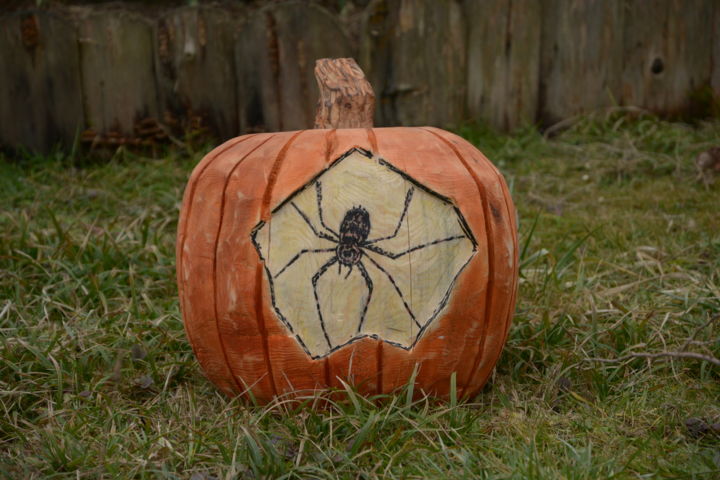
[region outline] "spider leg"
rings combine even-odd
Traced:
[[[395,259],[417,250],[438,244],[464,238],[468,238],[464,235],[457,235],[418,245],[397,253],[387,251],[374,245],[363,245],[362,247],[380,255]]]
[[[357,263],[357,264],[360,271],[365,281],[368,288],[368,295],[365,301],[357,331],[358,335],[361,332],[365,318],[366,313],[369,305],[373,290],[373,283],[365,267],[361,261]]]
[[[386,276],[393,286],[408,313],[416,325],[421,329],[421,326],[416,319],[410,307],[406,301],[400,289],[391,275],[379,264],[371,257],[368,255],[364,256],[369,259],[372,264]]]
[[[325,338],[329,348],[332,349],[333,346],[330,340],[327,332],[322,314],[318,295],[317,290],[317,283],[320,278],[334,263],[338,262],[337,257],[334,257],[329,260],[313,275],[312,280],[313,291],[320,324]]]
[[[317,205],[319,214],[319,218],[322,226],[331,233],[335,235],[335,237],[339,238],[339,234],[325,224],[323,215],[322,202],[322,189],[321,182],[317,181],[316,184],[316,193]]]
[[[294,202],[290,202],[292,206],[308,225],[312,230],[317,237],[329,240],[333,242],[338,243],[338,239],[327,234],[323,232],[318,232],[318,231],[304,212],[301,211]]]
[[[351,273],[353,268],[353,267],[352,263],[349,267],[349,270],[345,277],[345,279],[347,279]]]
[[[411,187],[406,194],[403,210],[399,220],[393,233],[390,235],[372,240],[367,241],[363,243],[363,246],[369,245],[383,240],[391,239],[397,236],[401,227],[403,221],[407,213],[412,197],[414,191],[414,187]]]
[[[290,260],[277,274],[275,274],[273,278],[277,278],[289,267],[303,255],[303,254],[308,253],[330,252],[335,251],[335,248],[325,248],[321,249],[303,249]]]

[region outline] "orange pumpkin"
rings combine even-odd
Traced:
[[[514,207],[503,177],[481,152],[460,137],[437,128],[320,128],[302,131],[252,134],[233,139],[211,151],[194,169],[184,195],[177,240],[177,277],[186,333],[206,376],[227,394],[250,394],[262,402],[275,396],[351,384],[364,394],[388,393],[406,384],[416,368],[416,390],[442,397],[449,395],[451,374],[455,373],[459,396],[474,396],[487,380],[501,352],[510,325],[517,290],[518,254]],[[344,127],[370,124],[373,95],[352,59],[320,60],[316,69],[322,97],[316,123]]]

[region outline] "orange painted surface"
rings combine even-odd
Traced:
[[[177,274],[185,330],[201,365],[208,378],[227,394],[251,394],[260,401],[268,401],[275,395],[341,386],[341,380],[355,385],[362,394],[388,393],[405,385],[417,365],[416,389],[441,397],[448,395],[451,374],[455,371],[460,395],[473,396],[486,382],[503,349],[514,307],[518,272],[518,248],[514,207],[501,174],[479,151],[459,137],[435,128],[395,128],[318,130],[251,135],[232,140],[212,151],[194,170],[186,190],[178,229]],[[428,188],[449,199],[463,215],[477,243],[477,252],[458,277],[445,307],[414,347],[408,351],[373,338],[362,338],[322,358],[312,359],[275,313],[263,264],[250,236],[260,221],[271,221],[271,211],[328,167],[330,163],[354,147],[371,151]]]

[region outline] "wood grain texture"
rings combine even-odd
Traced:
[[[720,111],[720,5],[716,2],[714,5],[712,35],[712,62],[711,85],[717,110]]]
[[[405,0],[399,1],[373,0],[368,6],[364,16],[361,41],[360,64],[365,71],[378,96],[377,125],[429,125],[444,126],[457,125],[465,119],[466,69],[465,24],[460,3],[454,0]]]
[[[507,187],[500,172],[472,145],[460,137],[441,130],[434,130],[433,133],[440,137],[462,162],[477,183],[483,196],[490,257],[491,287],[487,302],[487,326],[483,332],[483,339],[474,355],[473,365],[463,393],[470,396],[477,394],[494,367],[496,361],[491,359],[499,357],[508,333],[515,300],[519,265],[518,261],[516,212],[509,198]],[[493,319],[499,323],[493,324]]]
[[[354,59],[350,58],[342,58],[340,59],[320,59],[316,61],[315,76],[320,93],[317,105],[314,128],[372,128],[375,105],[375,96],[372,88]]]
[[[481,332],[486,320],[487,301],[491,279],[489,268],[489,247],[487,243],[486,226],[481,194],[476,183],[465,168],[445,145],[429,132],[419,129],[376,129],[379,155],[397,162],[398,167],[425,184],[432,185],[434,190],[450,199],[459,207],[478,244],[476,254],[459,277],[447,309],[434,328],[427,333],[410,353],[386,346],[383,350],[383,387],[387,392],[401,387],[407,382],[417,365],[418,371],[417,381],[424,391],[442,396],[448,393],[450,375],[456,371],[460,393],[470,372],[472,361],[465,350],[470,346],[478,344],[482,338]]]
[[[542,29],[540,75],[540,116],[544,123],[552,123],[577,114],[617,104],[619,99],[622,64],[623,3],[618,1],[592,0],[542,0]]]
[[[155,78],[152,23],[143,16],[120,8],[76,8],[75,13],[80,45],[81,69],[86,120],[89,128],[99,133],[116,132],[124,136],[133,136],[136,123],[145,118],[159,118],[158,97]]]
[[[204,126],[221,139],[231,138],[239,133],[238,124],[236,68],[234,62],[234,33],[243,17],[236,12],[214,7],[196,6],[177,8],[166,13],[157,22],[155,30],[155,50],[161,110],[164,118],[174,122],[185,122],[183,131]],[[200,125],[192,125],[186,122],[192,119],[200,119]]]
[[[77,38],[72,22],[59,14],[38,10],[31,10],[0,17],[0,143],[11,148],[27,148],[32,151],[47,154],[56,143],[69,148],[84,126]]]
[[[344,348],[325,358],[327,369],[326,385],[335,388],[343,388],[342,381],[352,385],[365,395],[371,395],[384,392],[382,373],[382,356],[378,354],[383,351],[383,342],[375,339],[364,338]],[[373,129],[358,130],[354,129],[343,129],[339,130],[327,130],[325,137],[325,156],[324,167],[328,166],[336,159],[352,148],[360,148],[370,151],[376,151],[377,145],[377,140]],[[281,201],[279,196],[275,201]]]
[[[178,285],[186,332],[206,376],[225,393],[244,391],[242,385],[233,375],[228,363],[218,329],[216,307],[214,299],[215,291],[214,252],[218,226],[221,221],[221,206],[223,202],[223,189],[229,172],[247,154],[268,141],[267,135],[243,137],[229,141],[210,152],[195,169],[186,188],[178,230],[177,249],[177,269]]]
[[[185,245],[178,250],[183,270],[178,272],[184,319],[189,336],[209,377],[227,391],[249,394],[264,402],[279,394],[341,385],[341,381],[352,382],[365,394],[389,392],[405,384],[415,368],[419,369],[417,390],[441,396],[447,395],[451,372],[458,372],[458,385],[464,395],[476,392],[487,378],[500,353],[512,313],[517,265],[514,211],[500,175],[478,151],[455,136],[439,130],[394,128],[370,129],[314,130],[250,137],[201,165],[193,176],[190,213],[183,206],[181,225]],[[445,307],[413,348],[406,350],[376,338],[367,337],[351,343],[325,358],[312,359],[273,308],[272,286],[251,236],[260,222],[273,225],[273,217],[291,197],[316,179],[320,172],[333,173],[332,162],[353,148],[371,149],[399,170],[449,200],[461,212],[477,242],[477,252],[458,276]],[[355,274],[324,285],[326,300],[342,296],[332,288],[355,288],[359,277]],[[383,208],[382,202],[368,208],[378,219],[378,229],[384,230],[380,209],[385,208],[397,218],[396,201]],[[349,204],[328,212],[328,223],[336,223]],[[272,241],[288,244],[299,240],[281,234],[278,241],[272,229]],[[410,239],[415,235],[412,224],[423,216],[414,212],[410,217]],[[410,278],[410,263],[394,265]],[[418,257],[413,262],[413,276],[423,267]],[[434,273],[428,272],[414,278],[421,284]],[[380,285],[381,278],[376,271],[371,278]]]
[[[239,33],[236,49],[240,127],[242,131],[281,131],[308,128],[313,126],[318,91],[314,75],[315,60],[322,58],[350,57],[353,52],[349,41],[336,19],[320,6],[303,2],[291,1],[268,6],[254,13]]]
[[[233,373],[250,385],[257,383],[253,391],[259,399],[289,391],[321,388],[324,377],[323,362],[312,362],[274,313],[270,296],[270,290],[263,268],[251,239],[252,231],[261,220],[269,218],[273,197],[286,183],[298,177],[287,169],[301,161],[310,169],[324,160],[322,136],[319,130],[300,133],[316,139],[316,143],[295,142],[297,132],[278,133],[273,140],[246,160],[241,169],[236,171],[228,184],[223,224],[216,250],[218,273],[217,291],[219,323]],[[306,169],[298,169],[306,182],[310,174]],[[290,150],[282,150],[289,145],[296,145]]]
[[[463,5],[468,26],[467,97],[468,112],[471,119],[487,123],[498,129],[506,131],[534,123],[537,113],[538,101],[541,22],[540,0],[490,0],[486,1],[466,0]]]
[[[717,3],[712,0],[630,0],[627,5],[624,32],[624,67],[622,79],[622,99],[624,104],[639,106],[660,113],[679,113],[691,105],[691,95],[710,83],[711,67],[713,5]]]
[[[450,202],[388,165],[381,159],[357,150],[352,150],[285,201],[257,231],[254,238],[273,289],[273,303],[277,313],[297,336],[311,357],[323,356],[363,337],[378,337],[400,348],[410,349],[444,307],[457,277],[475,253],[474,237],[466,233],[465,222]]]

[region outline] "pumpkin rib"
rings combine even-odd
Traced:
[[[261,222],[260,212],[269,176],[278,153],[294,132],[278,132],[272,139],[245,160],[229,180],[225,205],[225,218],[219,241],[217,257],[217,287],[219,329],[225,343],[228,359],[236,376],[242,380],[249,397],[253,397],[263,404],[273,397],[273,389],[267,363],[266,349],[257,310],[258,285],[262,287],[262,312],[268,345],[267,349],[278,395],[283,395],[287,389],[306,388],[307,382],[296,382],[300,377],[322,379],[322,362],[315,366],[307,365],[296,355],[303,352],[294,337],[288,334],[281,319],[276,317],[271,300],[271,289],[264,276],[258,284],[257,271],[258,264],[264,266],[252,239],[253,232]],[[275,205],[277,195],[283,193],[288,166],[303,166],[304,155],[292,155],[300,141],[296,142],[288,152],[274,188],[271,205]]]
[[[236,169],[254,152],[261,147],[276,135],[271,133],[268,137],[242,156],[233,166],[226,175],[221,198],[219,222],[215,238],[213,252],[213,271],[212,276],[214,297],[213,295],[215,322],[215,327],[220,340],[221,353],[239,392],[247,390],[238,379],[233,371],[229,361],[224,340],[219,330],[217,288],[217,263],[219,239],[221,238],[225,209],[227,189],[231,178]]]
[[[272,366],[269,349],[270,349],[263,307],[263,294],[264,284],[263,279],[264,269],[262,263],[258,262],[256,269],[255,300],[258,327],[261,335],[265,360],[268,370],[273,396],[277,396],[278,389]],[[261,220],[267,222],[271,211],[270,204],[273,190],[275,186],[280,169],[290,147],[293,143],[304,131],[300,130],[291,135],[287,141],[278,152],[271,168],[267,181],[267,185],[262,199],[260,215]]]
[[[182,206],[186,213],[180,217],[182,225],[178,225],[177,246],[177,254],[181,254],[184,248],[187,231],[187,219],[191,216],[192,210],[192,203],[194,199],[197,183],[204,173],[218,157],[228,150],[245,141],[257,135],[258,134],[250,134],[227,142],[217,148],[205,157],[201,162],[193,171],[190,176],[186,190],[186,194],[183,199]],[[178,280],[182,279],[183,263],[179,260],[176,270]],[[179,289],[182,290],[182,282],[178,281]],[[194,344],[191,339],[191,345],[195,353]],[[181,290],[180,296],[184,300]],[[185,333],[190,337],[189,331]],[[180,260],[183,259],[179,256]]]
[[[514,221],[515,217],[514,209],[509,202],[509,192],[502,176],[498,169],[481,153],[478,160],[476,149],[465,140],[448,132],[440,131],[441,135],[458,148],[464,150],[464,153],[476,163],[487,167],[489,171],[493,172],[497,182],[500,186],[502,200],[510,223],[508,233],[513,241],[512,256],[512,265],[509,271],[512,277],[512,282],[505,291],[507,295],[503,295],[503,282],[496,284],[498,297],[505,300],[498,306],[503,309],[498,318],[503,318],[502,335],[501,341],[492,343],[492,349],[498,349],[490,355],[481,355],[475,374],[478,378],[489,377],[495,364],[501,353],[506,341],[514,309],[515,300],[517,293],[517,229]],[[470,395],[474,396],[479,392],[481,385],[474,388]],[[504,278],[502,272],[498,271],[499,278]],[[487,363],[487,359],[496,359],[491,363]],[[488,203],[491,196],[488,191]],[[470,382],[474,381],[471,377]]]
[[[332,160],[331,156],[336,146],[337,140],[337,129],[333,128],[334,129],[328,129],[325,135],[325,142],[326,146],[325,151],[325,161],[326,169]]]
[[[383,352],[383,346],[385,342],[378,340],[376,350],[376,365],[377,373],[376,379],[377,386],[376,390],[378,395],[383,393],[383,367],[384,369],[383,360],[384,355]]]
[[[329,356],[328,358],[327,356],[323,358],[323,368],[324,382],[326,387],[329,387],[331,383],[331,376],[330,371],[331,367],[329,361]]]
[[[178,233],[177,250],[176,255],[178,259],[176,270],[181,307],[182,311],[186,312],[188,311],[186,306],[187,298],[184,294],[184,287],[183,276],[184,270],[183,253],[187,237],[188,222],[191,217],[192,207],[195,197],[197,185],[205,172],[215,161],[228,151],[240,144],[257,136],[257,134],[252,134],[231,140],[219,146],[206,156],[200,164],[196,166],[190,176],[186,190],[187,195],[183,200],[183,209],[186,213],[181,216],[182,224],[178,226]],[[187,321],[183,321],[184,329],[191,345],[192,350],[198,360],[201,358],[196,347],[196,338],[189,327]]]
[[[492,294],[494,290],[494,274],[493,269],[494,259],[492,232],[489,227],[490,223],[487,205],[487,193],[483,182],[451,145],[449,149],[447,142],[431,128],[422,127],[423,133],[428,134],[444,149],[450,152],[450,157],[460,160],[460,164],[465,172],[467,172],[476,188],[479,202],[482,207],[482,223],[487,251],[486,259],[487,279],[485,286],[485,295],[484,309],[479,333],[474,343],[468,341],[467,337],[463,335],[462,346],[457,348],[463,352],[456,360],[452,367],[452,371],[460,372],[459,367],[464,358],[473,356],[473,350],[477,347],[477,356],[482,357],[487,339],[487,332],[492,320],[492,311],[493,307]],[[458,380],[457,387],[459,396],[464,397],[472,381],[476,369],[475,362],[468,362],[471,367],[467,368],[466,381]]]
[[[215,240],[211,235],[216,231],[220,215],[219,205],[226,174],[245,151],[264,140],[269,134],[256,136],[219,156],[198,180],[196,196],[193,202],[193,212],[189,220],[192,229],[188,230],[185,249],[187,251],[183,274],[186,284],[185,294],[190,308],[187,317],[190,329],[197,340],[198,351],[202,354],[200,359],[209,378],[218,378],[222,380],[225,392],[232,393],[238,390],[231,380],[232,375],[221,354],[221,336],[223,332],[216,327],[213,282],[213,268]]]
[[[505,345],[508,337],[513,315],[516,307],[516,300],[518,288],[519,268],[519,252],[516,247],[513,258],[513,270],[514,274],[513,278],[512,295],[510,302],[510,306],[506,320],[505,329],[505,333],[503,337],[502,345]],[[505,195],[506,208],[508,211],[510,219],[514,245],[518,246],[518,231],[516,221],[516,213],[507,200],[510,196],[509,189],[504,181],[499,182]],[[501,174],[498,172],[499,180],[503,180]]]
[[[370,144],[372,152],[378,155],[379,155],[379,148],[377,138],[373,128],[367,128],[366,130],[367,132],[368,140]]]
[[[512,293],[507,305],[508,309],[505,319],[503,337],[500,346],[500,354],[506,343],[514,312],[517,295],[519,274],[518,270],[519,266],[519,258],[517,232],[517,226],[515,220],[515,211],[508,202],[508,198],[510,198],[510,194],[506,184],[500,172],[495,168],[495,172],[504,194],[503,196],[511,225],[511,232],[514,244],[513,265],[512,270],[513,274]],[[490,163],[486,158],[486,163]]]
[[[422,364],[422,368],[418,371],[416,380],[423,390],[434,395],[447,396],[450,372],[457,365],[459,369],[458,385],[462,385],[462,381],[470,371],[470,365],[463,355],[465,348],[457,345],[477,345],[482,320],[487,279],[485,237],[482,232],[485,228],[484,213],[481,208],[476,208],[482,201],[477,185],[462,164],[456,160],[455,154],[428,132],[406,127],[375,129],[380,145],[379,154],[386,160],[421,184],[449,199],[466,214],[480,248],[458,278],[453,298],[460,299],[469,294],[473,296],[473,302],[481,305],[480,309],[472,307],[463,300],[449,300],[450,309],[438,316],[435,325],[428,328],[410,351],[383,347],[383,391],[388,392],[406,385],[415,368],[415,364]],[[453,338],[459,332],[464,332],[457,342],[444,340]]]
[[[494,244],[491,235],[492,225],[487,197],[487,193],[484,186],[475,172],[470,167],[457,148],[449,141],[429,128],[421,127],[420,129],[433,135],[452,151],[468,172],[476,184],[480,193],[484,215],[485,227],[485,232],[487,239],[488,267],[488,278],[486,294],[486,302],[483,323],[481,330],[481,341],[472,363],[469,375],[463,385],[462,392],[459,396],[464,396],[468,389],[478,367],[484,351],[487,338],[487,330],[490,320],[490,315],[492,311],[493,303],[495,280],[495,269],[494,265],[495,259]]]
[[[514,246],[512,274],[513,282],[511,289],[512,293],[507,304],[508,310],[505,316],[505,322],[503,328],[503,338],[500,343],[501,351],[504,346],[508,336],[512,318],[515,308],[515,304],[517,296],[519,274],[518,270],[519,260],[516,217],[514,206],[507,200],[511,198],[509,190],[503,176],[497,167],[491,162],[481,153],[479,159],[472,155],[470,157],[478,163],[482,162],[494,172],[503,194],[503,199],[510,224],[510,231],[513,240]],[[465,140],[455,135],[448,133],[448,136],[455,137],[460,145],[470,150],[471,155],[474,147]]]

